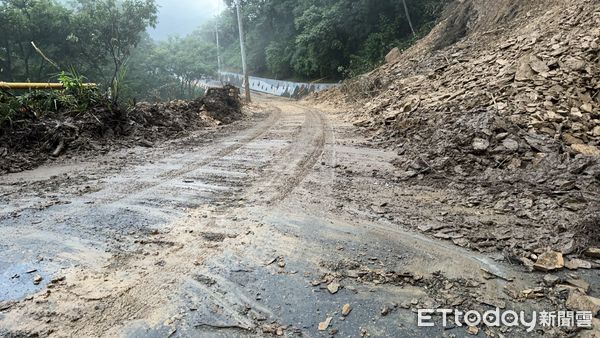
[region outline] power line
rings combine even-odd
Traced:
[[[406,0],[402,0],[403,5],[408,22],[413,35],[414,36],[416,36],[416,33],[414,28],[412,22],[408,8],[406,2]]]

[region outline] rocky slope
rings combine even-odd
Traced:
[[[589,232],[590,227],[598,229],[597,211],[600,194],[600,6],[595,0],[555,1],[551,0],[519,1],[457,0],[448,8],[444,18],[428,36],[406,52],[391,51],[385,65],[359,78],[348,81],[340,88],[316,95],[313,99],[324,104],[352,108],[343,110],[343,115],[371,134],[376,145],[397,148],[398,156],[394,163],[398,170],[393,180],[444,186],[464,191],[466,202],[484,207],[492,207],[499,213],[518,214],[527,226],[518,225],[519,231],[507,229],[505,250],[519,257],[529,257],[550,248],[570,254],[599,243],[598,232]],[[480,232],[472,233],[466,228],[459,244],[478,248],[477,238]]]

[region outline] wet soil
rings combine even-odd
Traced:
[[[229,124],[243,118],[238,89],[229,85],[222,88],[210,88],[203,97],[188,101],[178,100],[156,103],[143,102],[132,106],[125,104],[116,104],[99,94],[96,103],[83,111],[73,108],[56,107],[57,111],[49,111],[26,114],[20,118],[0,123],[0,175],[34,169],[45,162],[55,162],[59,156],[96,156],[105,154],[113,150],[138,146],[151,147],[158,143],[171,139],[184,137],[195,131],[206,128]],[[74,96],[72,100],[83,100]],[[39,98],[31,101],[43,100]]]
[[[542,284],[544,273],[530,272],[522,265],[511,265],[499,251],[476,252],[426,230],[439,225],[458,229],[468,223],[471,231],[485,231],[491,218],[496,229],[511,229],[519,217],[510,213],[499,214],[486,204],[464,204],[465,190],[392,180],[395,152],[376,148],[350,125],[305,104],[260,96],[252,117],[223,128],[207,129],[152,147],[134,147],[83,160],[76,157],[25,172],[2,176],[0,191],[0,336],[67,336],[186,337],[190,336],[241,337],[287,336],[396,337],[468,336],[465,327],[417,328],[415,311],[419,308],[508,309],[558,311],[564,307],[564,294]],[[522,328],[480,328],[479,335],[530,337],[554,333],[545,329],[526,334]],[[598,297],[598,269],[569,271],[592,284],[590,295]],[[331,322],[324,332],[317,328],[331,316]],[[353,307],[349,315],[341,315],[344,304]]]

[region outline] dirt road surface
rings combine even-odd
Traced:
[[[451,190],[412,186],[392,181],[394,152],[375,149],[350,126],[332,116],[298,102],[259,97],[260,112],[229,127],[205,131],[151,148],[127,149],[81,163],[76,158],[27,172],[3,176],[0,186],[0,336],[159,337],[299,336],[382,337],[468,336],[465,326],[417,328],[416,309],[440,307],[533,309],[540,308],[555,309],[549,298],[519,299],[513,294],[538,287],[543,274],[530,274],[522,267],[500,262],[497,256],[479,254],[414,230],[418,227],[441,221],[451,222],[453,214],[473,218],[493,217],[493,211],[456,205]],[[532,336],[521,329],[484,329],[509,336]],[[348,303],[352,310],[344,316],[341,309]],[[329,325],[321,332],[318,325],[330,319]]]

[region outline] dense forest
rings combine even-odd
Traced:
[[[382,61],[387,53],[394,47],[406,48],[420,37],[429,32],[448,0],[280,0],[276,1],[254,0],[241,0],[247,33],[248,65],[252,74],[260,74],[277,78],[321,79],[336,80],[357,75],[371,70]],[[235,69],[239,68],[240,61],[235,18],[232,0],[226,0],[230,10],[221,16],[222,40],[225,49],[223,58],[226,66]],[[405,13],[409,13],[410,21]]]
[[[237,22],[234,1],[226,0],[227,8],[221,15],[185,37],[173,37],[165,41],[153,41],[145,30],[157,23],[158,9],[154,0],[73,0],[65,3],[54,0],[2,0],[0,7],[0,81],[54,81],[65,72],[89,81],[106,85],[116,95],[151,100],[161,100],[198,96],[196,83],[199,79],[215,76],[217,69],[216,27],[220,27],[221,57],[225,70],[240,71],[241,65]],[[245,28],[249,70],[252,75],[261,75],[281,79],[302,79],[335,81],[368,71],[381,62],[388,51],[394,47],[405,48],[431,28],[447,0],[280,0],[276,1],[256,0],[241,0]]]

